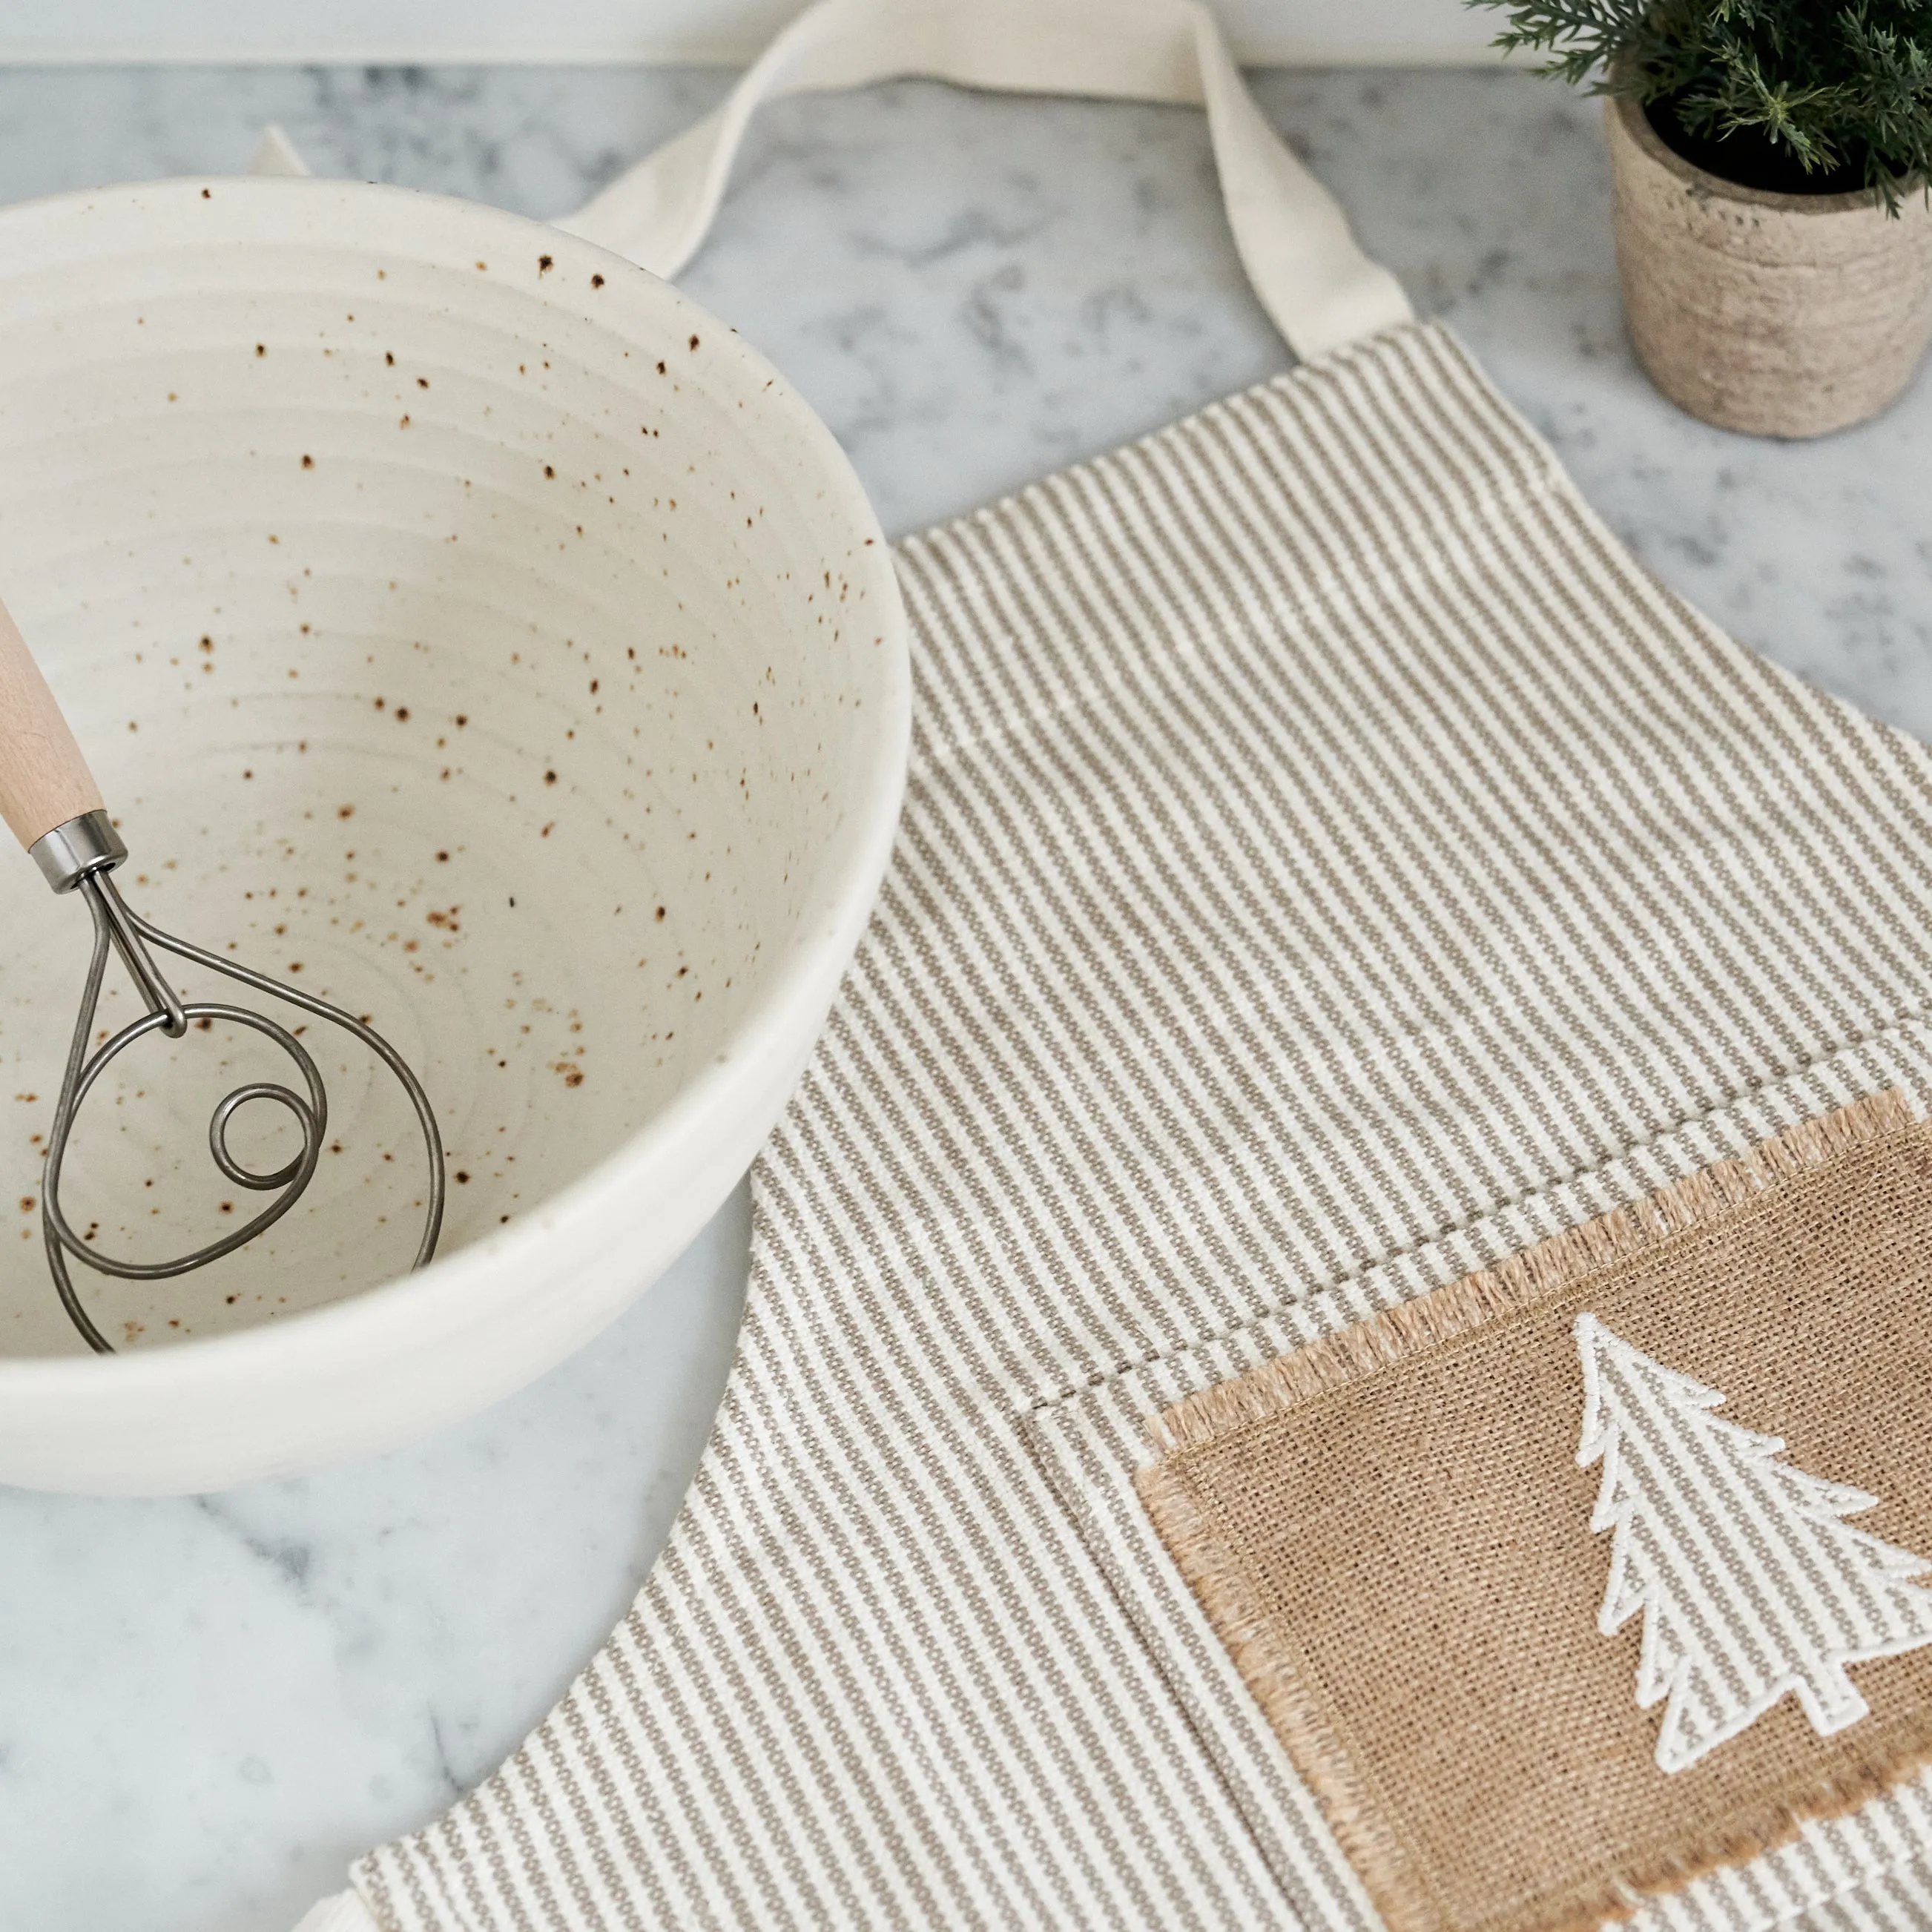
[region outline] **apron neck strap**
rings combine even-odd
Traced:
[[[1225,204],[1240,260],[1261,304],[1297,355],[1308,359],[1412,317],[1410,304],[1395,278],[1360,250],[1336,203],[1270,129],[1244,85],[1212,15],[1192,0],[815,0],[777,37],[714,112],[634,166],[558,226],[624,254],[664,278],[674,277],[700,247],[722,200],[734,160],[753,112],[766,99],[923,76],[980,88],[1182,104],[1204,106]]]

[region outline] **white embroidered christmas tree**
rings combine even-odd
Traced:
[[[1820,1736],[1840,1731],[1869,1711],[1845,1666],[1932,1644],[1932,1592],[1909,1581],[1932,1564],[1844,1521],[1879,1499],[1778,1460],[1784,1443],[1713,1415],[1724,1395],[1637,1351],[1586,1312],[1574,1324],[1586,1392],[1578,1465],[1604,1464],[1591,1529],[1616,1533],[1598,1628],[1608,1636],[1644,1610],[1636,1694],[1640,1708],[1668,1699],[1654,1756],[1666,1773],[1682,1770],[1744,1729],[1790,1691]]]

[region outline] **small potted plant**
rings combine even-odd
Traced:
[[[1631,334],[1640,359],[1660,391],[1697,417],[1726,428],[1790,438],[1823,434],[1882,411],[1908,383],[1932,333],[1932,0],[1470,0],[1507,9],[1512,23],[1496,44],[1550,56],[1544,70],[1606,94],[1619,271]]]

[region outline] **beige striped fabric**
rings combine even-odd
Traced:
[[[1404,326],[902,547],[920,684],[914,768],[902,834],[878,912],[800,1091],[756,1169],[753,1272],[741,1348],[712,1439],[670,1545],[624,1624],[515,1757],[441,1820],[363,1862],[356,1887],[388,1932],[578,1932],[643,1928],[1372,1927],[1374,1912],[1133,1495],[1147,1417],[1306,1340],[1448,1282],[1858,1096],[1897,1086],[1921,1114],[1932,1100],[1932,759],[1726,641],[1634,568],[1447,332]],[[1873,1932],[1932,1924],[1932,1796],[1918,1783],[1643,1908],[1640,1923],[1677,1932],[1792,1926]]]

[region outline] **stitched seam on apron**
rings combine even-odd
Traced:
[[[1370,1278],[1394,1262],[1423,1252],[1454,1235],[1478,1228],[1500,1214],[1521,1208],[1594,1174],[1600,1174],[1640,1152],[1658,1147],[1699,1125],[1716,1119],[1752,1096],[1790,1082],[1852,1050],[1932,1021],[1932,999],[1920,1006],[1785,1070],[1765,1076],[1739,1091],[1591,1166],[1552,1177],[1514,1196],[1499,1198],[1470,1215],[1385,1252],[1373,1261],[1316,1286],[1292,1301],[1278,1302],[1226,1326],[1094,1372],[1080,1382],[1036,1395],[1013,1414],[1022,1416],[1050,1409],[1155,1364],[1178,1359],[1246,1333],[1319,1296],[1333,1295]]]

